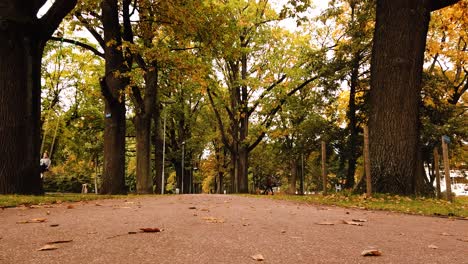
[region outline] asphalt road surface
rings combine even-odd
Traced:
[[[124,200],[107,200],[28,207],[9,208],[0,210],[0,263],[66,264],[85,263],[257,263],[263,263],[468,263],[468,221],[409,215],[389,212],[329,207],[259,198],[223,195],[179,195],[146,197]],[[361,256],[362,251],[373,248],[381,252],[381,256]],[[143,232],[140,228],[159,228],[162,232]],[[47,245],[55,250],[38,250]]]

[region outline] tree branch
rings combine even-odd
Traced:
[[[97,49],[90,45],[79,41],[65,38],[61,38],[53,36],[50,39],[50,40],[68,43],[84,48],[84,49],[92,52],[96,55],[102,58],[104,58],[104,53],[101,52],[97,50]]]
[[[320,77],[321,76],[317,75],[307,80],[289,92],[288,93],[285,97],[281,99],[278,105],[269,112],[263,123],[265,127],[265,128],[269,128],[272,124],[273,122],[273,118],[276,114],[282,107],[286,101],[288,97],[292,96],[293,94],[302,89],[310,83]],[[249,146],[248,149],[249,152],[253,150],[263,139],[266,134],[266,132],[262,132],[257,138],[254,143]]]
[[[75,12],[75,16],[84,26],[96,40],[98,42],[102,49],[105,49],[105,42],[101,35],[101,34],[98,33],[82,15],[81,13],[77,12]]]
[[[454,4],[458,3],[461,0],[431,0],[429,4],[429,8],[431,12],[434,11],[447,7]]]
[[[285,75],[283,75],[275,82],[266,89],[260,96],[255,103],[248,112],[248,116],[249,116],[253,113],[260,103],[261,100],[266,97],[267,93],[270,91],[279,84],[286,79],[287,76]]]
[[[78,0],[56,0],[48,11],[39,21],[41,25],[41,30],[42,36],[44,40],[48,40],[52,35],[67,14],[71,12],[76,5]]]
[[[208,88],[207,90],[209,99],[217,120],[221,133],[222,140],[224,145],[232,152],[233,151],[233,147],[229,142],[226,135],[224,125],[223,123],[219,112],[215,106],[213,98],[212,99],[211,89]]]

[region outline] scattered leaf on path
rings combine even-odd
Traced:
[[[247,223],[243,223],[243,226],[249,226],[249,224]]]
[[[210,210],[206,208],[202,208],[201,211],[204,211],[209,212]]]
[[[73,205],[69,205],[68,204],[67,209],[74,209],[74,206]]]
[[[46,243],[49,244],[55,244],[68,243],[74,241],[72,240],[55,240],[57,241],[53,241]]]
[[[55,250],[59,248],[55,246],[50,244],[47,244],[45,245],[39,249],[37,250],[40,251],[46,251]]]
[[[264,259],[263,255],[261,254],[256,254],[252,256],[251,257],[251,258],[257,261],[263,261]]]
[[[458,238],[457,240],[464,242],[468,242],[468,238]]]
[[[197,208],[194,206],[192,206],[187,209],[193,210]]]
[[[151,233],[160,232],[162,231],[158,228],[140,228],[141,231]]]
[[[438,249],[438,246],[432,244],[427,247],[433,249]]]
[[[103,206],[101,204],[97,203],[96,202],[95,206]]]
[[[352,221],[357,222],[367,222],[367,219],[352,219]]]
[[[24,221],[20,221],[16,223],[19,224],[35,223],[42,223],[47,221],[47,219],[45,218],[35,218],[33,219]]]
[[[367,249],[361,252],[362,257],[363,256],[381,256],[382,254],[382,252],[380,250],[376,249]]]
[[[281,230],[281,233],[286,233],[286,230]]]
[[[358,222],[350,221],[343,220],[343,223],[349,225],[359,226],[363,226],[363,224]]]
[[[225,220],[221,218],[211,217],[203,217],[202,219],[209,223],[224,223],[225,221]]]
[[[334,223],[325,221],[323,222],[319,222],[315,224],[319,225],[334,225]]]
[[[129,231],[128,234],[137,234],[137,232],[133,231]]]
[[[58,224],[51,224],[48,226],[53,227],[58,227],[60,225]]]

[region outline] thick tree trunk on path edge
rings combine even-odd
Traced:
[[[425,46],[430,14],[426,1],[388,0],[378,0],[377,5],[377,17],[371,65],[371,83],[370,100],[371,108],[369,120],[371,170],[373,185],[376,192],[408,195],[415,193],[415,183],[419,134],[418,117],[419,119],[418,104],[420,98],[422,70]]]

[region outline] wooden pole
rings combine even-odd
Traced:
[[[366,180],[366,193],[367,197],[371,197],[372,193],[371,170],[370,167],[369,144],[369,136],[368,127],[364,125],[364,161]]]
[[[441,193],[440,181],[440,177],[439,158],[439,154],[438,149],[436,146],[434,149],[434,162],[436,178],[436,195],[437,199],[441,199]]]
[[[443,158],[445,175],[446,189],[447,200],[451,202],[453,201],[451,190],[451,183],[449,166],[448,149],[447,143],[444,138],[443,136],[442,139],[442,146]]]
[[[323,195],[327,195],[327,176],[326,159],[326,146],[325,141],[322,140],[321,144],[322,156],[322,173],[323,191]]]

